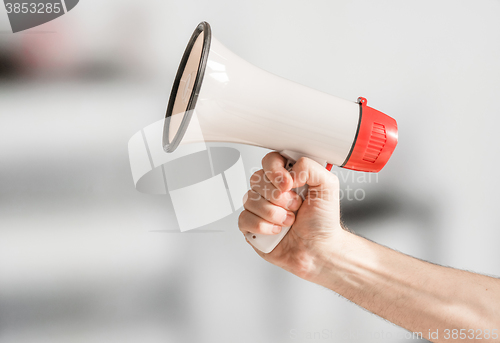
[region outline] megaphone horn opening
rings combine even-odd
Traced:
[[[173,152],[179,145],[187,129],[198,98],[204,76],[209,53],[212,33],[210,26],[207,22],[201,22],[194,31],[185,50],[179,66],[177,72],[171,92],[166,112],[164,125],[162,146],[166,152]]]

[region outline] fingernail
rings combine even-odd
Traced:
[[[291,210],[296,210],[296,208],[298,204],[299,200],[294,197],[292,197],[289,201],[287,205],[287,208]]]
[[[293,216],[294,218],[293,214],[289,213],[287,213],[283,222],[283,224],[288,223],[292,224],[291,223],[293,220]]]
[[[274,225],[273,228],[273,230],[272,230],[274,234],[280,233],[282,228],[282,227],[278,225]]]
[[[284,175],[280,175],[277,179],[280,186],[282,188],[287,186],[287,180],[285,176]]]

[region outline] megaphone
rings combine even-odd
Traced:
[[[238,143],[268,148],[279,151],[288,159],[287,168],[291,168],[296,160],[304,155],[322,164],[327,164],[364,172],[378,172],[384,167],[396,147],[398,138],[397,123],[393,118],[368,106],[366,99],[360,98],[355,102],[346,100],[312,89],[277,76],[254,66],[229,50],[213,37],[210,26],[207,22],[202,22],[197,27],[191,37],[181,60],[174,82],[167,107],[163,133],[163,147],[166,152],[174,152],[181,142],[192,139],[185,136],[194,112],[205,141]],[[247,239],[258,249],[267,253],[273,250],[291,228],[283,228],[279,235],[247,234]],[[303,197],[307,192],[307,186],[294,190]]]

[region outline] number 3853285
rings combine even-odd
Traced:
[[[4,3],[8,13],[23,14],[32,13],[30,14],[39,13],[60,13],[62,9],[61,8],[61,3]]]

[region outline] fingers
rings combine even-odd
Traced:
[[[255,199],[255,193],[258,193],[262,197],[275,205],[279,206],[283,208],[291,211],[295,211],[299,208],[302,203],[302,199],[294,192],[290,190],[283,192],[279,189],[275,187],[273,183],[267,178],[263,170],[260,170],[253,174],[250,180],[251,189],[254,193],[247,193],[248,198]],[[290,176],[286,170],[284,171]]]
[[[281,232],[282,226],[274,224],[265,220],[251,212],[247,210],[245,210],[240,213],[238,224],[240,231],[244,234],[249,232],[261,234],[276,234]]]
[[[338,192],[338,179],[335,175],[331,173],[318,163],[308,158],[302,157],[295,163],[292,169],[291,173],[293,177],[293,188],[300,187],[307,183],[311,187],[316,187],[321,186],[332,189]]]
[[[288,191],[292,188],[292,184],[293,180],[289,172],[285,168],[286,158],[277,152],[271,152],[264,157],[262,161],[262,165],[266,176],[269,180],[275,187],[281,191]]]
[[[292,188],[300,187],[307,183],[310,187],[321,186],[319,185],[338,187],[338,180],[335,175],[331,173],[318,163],[308,158],[303,157],[297,160],[290,173],[285,168],[286,158],[277,152],[273,152],[266,155],[262,160],[263,172],[275,188],[283,192],[288,191]]]
[[[244,208],[254,214],[268,222],[278,225],[283,226],[290,226],[293,224],[295,216],[293,212],[287,210],[279,206],[277,206],[265,199],[257,193],[253,191],[249,191],[252,193],[244,204]]]
[[[246,195],[244,201],[245,210],[240,214],[239,221],[239,225],[240,229],[244,234],[249,232],[263,234],[276,234],[280,232],[283,226],[291,226],[295,219],[295,215],[292,211],[297,211],[300,207],[302,203],[302,199],[295,192],[291,191],[293,180],[290,174],[284,167],[286,159],[278,153],[274,152],[265,156],[262,162],[264,168],[253,174],[250,180],[251,189]]]

